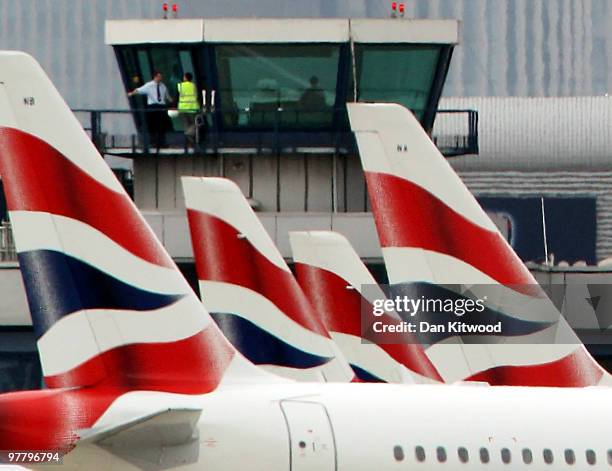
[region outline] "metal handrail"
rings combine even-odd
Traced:
[[[241,109],[233,107],[206,108],[197,114],[196,145],[192,151],[203,154],[219,152],[224,147],[243,147],[256,148],[256,153],[282,153],[288,149],[305,147],[333,148],[334,152],[355,152],[345,107],[328,107],[321,109],[284,108],[275,103],[263,103],[260,109],[252,107]],[[89,114],[89,122],[82,126],[90,133],[92,140],[102,153],[127,155],[158,153],[160,149],[151,144],[151,137],[146,129],[147,114],[154,111],[146,108],[124,109],[91,109],[79,108],[72,111]],[[434,141],[446,156],[477,154],[479,149],[478,126],[478,111],[469,109],[440,109],[437,115],[464,114],[468,120],[465,134],[433,136]],[[103,125],[103,118],[111,115],[129,115],[133,117],[132,124],[136,126],[136,131],[126,135],[110,132]],[[181,134],[175,133],[178,138],[170,145],[175,149],[189,152],[190,146],[186,139],[180,139]]]

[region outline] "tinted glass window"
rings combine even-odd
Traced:
[[[522,456],[523,462],[527,464],[531,464],[533,460],[533,456],[531,450],[526,448],[525,447],[522,451]]]
[[[586,450],[585,454],[586,460],[588,464],[592,465],[596,464],[596,455],[594,451],[592,450]]]
[[[566,449],[564,453],[566,463],[569,464],[574,464],[575,462],[575,454],[573,450],[571,449]]]
[[[543,452],[543,458],[545,463],[548,464],[552,464],[554,459],[552,451],[549,449],[544,449]]]
[[[479,453],[481,462],[484,463],[489,463],[490,459],[489,453],[488,449],[484,448],[480,448]]]
[[[399,103],[413,110],[419,118],[426,107],[440,54],[440,47],[432,45],[386,45],[358,44],[355,48],[359,101],[371,101]]]
[[[153,69],[162,73],[163,81],[172,97],[176,99],[177,95],[177,86],[182,80],[183,72],[179,55],[179,51],[173,47],[153,47],[150,52]]]
[[[183,75],[188,72],[195,76],[195,71],[193,65],[191,54],[190,50],[179,50],[179,56]]]
[[[150,62],[148,54],[146,50],[138,50],[137,55],[138,64],[140,71],[140,76],[138,77],[140,84],[139,86],[151,80],[153,71]],[[133,77],[133,81],[136,82],[135,78]]]
[[[125,74],[128,80],[127,89],[131,90],[143,84],[141,75],[140,70],[135,52],[132,48],[124,48],[120,48],[123,67],[125,68]]]
[[[469,459],[469,454],[466,448],[462,447],[459,447],[457,451],[459,460],[463,463],[467,463]]]
[[[216,55],[219,83],[220,102],[225,126],[237,126],[269,129],[277,125],[282,128],[304,128],[331,126],[336,95],[339,55],[339,46],[322,44],[312,45],[290,44],[292,45],[222,45],[216,47]]]
[[[447,458],[447,455],[444,447],[438,447],[436,450],[437,458],[439,462],[446,462]]]
[[[418,462],[424,462],[426,458],[426,456],[424,448],[422,446],[418,446],[416,447],[415,448],[415,456]]]
[[[507,448],[502,448],[501,451],[501,458],[503,463],[507,464],[511,462],[511,453],[509,449]]]
[[[403,448],[400,446],[395,446],[393,449],[393,451],[394,457],[396,461],[403,461],[404,459],[404,455]]]

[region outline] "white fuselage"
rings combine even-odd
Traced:
[[[147,392],[133,392],[120,397],[97,423],[101,427],[161,408],[200,408],[202,412],[198,426],[200,435],[189,450],[181,450],[182,469],[206,470],[317,471],[359,471],[409,469],[428,470],[555,469],[610,469],[608,450],[612,448],[612,389],[600,387],[578,389],[432,385],[344,384],[314,384],[284,383],[255,386],[223,386],[219,390],[204,396],[192,396]],[[65,464],[87,469],[138,469],[127,460],[96,446],[79,446],[65,458]],[[534,460],[529,465],[523,462],[523,449],[529,449]],[[416,447],[423,447],[424,461],[417,461]],[[481,463],[481,449],[486,449],[489,463]],[[574,456],[575,464],[566,464],[566,454]],[[594,465],[587,463],[587,454],[596,460]],[[545,454],[553,459],[552,465],[545,462]],[[446,456],[446,462],[439,462],[438,454]],[[459,453],[465,459],[467,451],[467,463],[461,463]],[[502,462],[502,455],[510,459],[509,463]]]

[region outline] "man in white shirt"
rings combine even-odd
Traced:
[[[167,131],[171,130],[172,124],[167,114],[167,105],[172,102],[172,98],[169,94],[166,86],[162,81],[162,74],[157,71],[153,73],[152,80],[128,93],[129,97],[137,94],[147,96],[147,108],[146,116],[147,126],[151,139],[153,145],[157,147],[166,146],[165,135]]]

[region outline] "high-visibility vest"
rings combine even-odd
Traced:
[[[178,108],[179,112],[195,112],[199,111],[200,105],[199,107],[197,92],[196,87],[194,83],[189,81],[185,81],[178,84],[178,89],[179,97]]]

